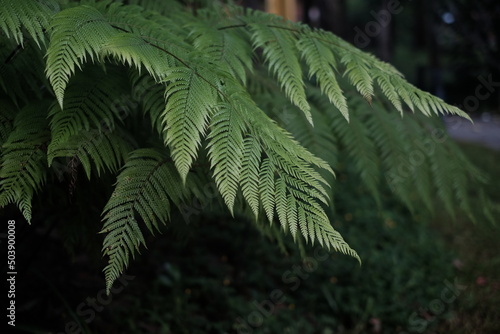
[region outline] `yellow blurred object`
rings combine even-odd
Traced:
[[[389,228],[391,228],[391,229],[396,227],[396,223],[392,220],[390,219],[386,219],[385,222],[385,226]]]
[[[293,21],[298,21],[298,6],[296,0],[266,0],[266,11],[270,13],[276,14],[282,16],[287,19]]]

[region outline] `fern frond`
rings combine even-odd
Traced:
[[[100,131],[110,131],[114,129],[116,120],[120,120],[129,114],[131,102],[128,96],[129,90],[126,77],[123,73],[123,68],[111,66],[108,66],[105,73],[101,68],[91,66],[74,78],[66,90],[64,101],[64,109],[61,109],[59,105],[55,104],[51,107],[49,113],[52,136],[52,140],[49,146],[49,156],[53,146],[58,146],[69,138],[85,130],[87,131],[94,128]]]
[[[252,32],[252,38],[255,48],[262,48],[264,56],[270,70],[277,78],[285,93],[295,105],[302,110],[312,125],[312,119],[310,113],[310,107],[307,101],[304,85],[302,78],[302,71],[298,57],[295,38],[290,32],[272,28],[268,25],[256,23],[250,23],[250,28]]]
[[[26,106],[17,115],[14,122],[13,130],[9,135],[7,140],[2,146],[2,163],[0,171],[0,207],[4,207],[9,204],[16,203],[26,220],[31,223],[31,201],[33,196],[42,186],[46,179],[46,175],[47,169],[45,148],[50,137],[47,124],[47,102],[43,102]]]
[[[243,135],[245,128],[244,124],[238,113],[231,108],[228,104],[219,105],[215,114],[211,117],[210,128],[210,133],[208,136],[208,155],[210,159],[211,166],[214,170],[214,177],[220,192],[232,214],[234,203],[238,189],[238,182],[240,178],[244,146]]]
[[[376,150],[377,160],[377,164],[383,172],[390,183],[391,189],[403,198],[409,195],[402,192],[412,192],[415,190],[411,187],[397,187],[396,182],[400,181],[401,170],[408,168],[408,155],[414,153],[415,147],[415,141],[421,140],[421,136],[417,136],[413,141],[404,139],[409,138],[415,133],[405,133],[405,130],[397,131],[402,127],[401,122],[406,123],[411,122],[410,115],[407,115],[403,120],[394,113],[388,112],[386,107],[378,103],[372,103],[373,110],[367,110],[359,103],[360,108],[356,112],[357,118],[363,121],[368,131],[368,140],[373,142]],[[425,179],[422,179],[422,186],[420,190],[424,190]],[[404,202],[411,205],[411,201],[407,200]],[[379,173],[375,169],[372,173]],[[364,166],[369,167],[370,165]]]
[[[292,209],[288,206],[287,195],[287,187],[285,182],[282,177],[275,178],[275,192],[276,190],[275,196],[276,210],[279,220],[284,231],[287,232],[289,228],[288,227],[288,212]]]
[[[353,166],[377,202],[380,201],[379,185],[381,172],[380,171],[379,160],[376,154],[376,148],[372,140],[369,136],[370,132],[365,125],[358,117],[351,119],[350,123],[347,123],[338,117],[338,113],[330,112],[328,115],[331,121],[331,125],[339,139],[342,146],[347,154],[351,159]],[[352,103],[355,103],[353,99]],[[362,106],[357,107],[362,108]]]
[[[49,0],[18,0],[14,1],[8,0],[0,0],[0,27],[8,38],[13,38],[17,44],[23,45],[25,40],[23,29],[27,31],[31,37],[40,48],[45,41],[44,33],[48,26],[51,18],[55,12],[59,11],[59,5],[57,1]]]
[[[315,166],[334,174],[332,168],[323,160],[313,154],[298,143],[289,132],[280,127],[273,121],[266,116],[263,111],[257,108],[251,113],[246,113],[249,123],[260,138],[263,146],[273,150],[286,161],[289,161],[293,164],[297,164],[301,168],[305,167],[304,172],[325,185],[328,184],[320,175],[312,170],[309,165]],[[256,107],[246,104],[251,109]]]
[[[165,109],[165,99],[164,95],[165,91],[165,86],[162,84],[157,84],[151,76],[147,74],[141,74],[137,71],[133,71],[130,78],[132,85],[132,93],[134,100],[140,103],[144,115],[149,115],[152,128],[156,130],[158,134],[162,134],[163,130],[162,118],[161,116]]]
[[[298,40],[297,46],[301,49],[302,55],[310,69],[310,74],[319,73],[322,77],[318,79],[321,88],[329,97],[334,105],[345,115],[345,111],[337,84],[336,75],[332,76],[331,67],[338,69],[339,73],[347,77],[350,82],[363,97],[371,103],[374,92],[374,78],[381,89],[383,94],[392,102],[396,109],[401,110],[401,100],[405,102],[412,110],[417,109],[429,116],[432,112],[442,114],[455,114],[470,119],[464,112],[457,108],[447,104],[442,100],[413,86],[404,79],[401,73],[391,65],[379,60],[375,57],[358,49],[334,35],[321,30],[313,30],[301,24],[288,22],[284,24],[269,19],[266,24],[261,14],[257,16],[250,10],[242,20],[248,24],[248,29],[254,32],[257,26],[265,33],[255,46],[266,46],[270,54],[277,56],[283,47],[276,46],[275,43],[264,44],[272,39],[271,31],[286,41]],[[294,60],[296,52],[293,48],[287,48],[289,54],[283,55],[285,60],[287,56]],[[299,70],[293,70],[296,85],[302,82]],[[283,67],[276,67],[286,74],[291,71]],[[324,57],[318,57],[316,52],[320,52]],[[343,68],[334,60],[338,59]],[[324,72],[319,70],[326,65]],[[258,23],[252,24],[252,18]],[[254,33],[254,40],[258,37]]]
[[[189,48],[189,44],[185,41],[190,32],[188,25],[193,24],[193,17],[189,12],[178,8],[180,7],[178,1],[174,0],[168,0],[171,4],[161,4],[157,1],[149,1],[146,7],[139,5],[124,5],[118,2],[112,2],[103,4],[100,9],[114,26],[120,30],[132,33],[153,44],[159,45],[162,47],[168,46],[169,42],[175,41],[176,45]],[[162,6],[166,6],[161,9]]]
[[[103,14],[93,7],[85,5],[75,7],[66,9],[58,13],[52,18],[50,26],[50,43],[47,50],[47,57],[46,74],[54,90],[57,99],[62,109],[63,105],[64,92],[70,77],[75,73],[75,66],[81,69],[81,65],[86,62],[88,56],[93,61],[98,58],[102,48],[107,41],[117,32],[107,21]]]
[[[264,158],[260,169],[259,182],[259,189],[261,201],[266,214],[269,221],[272,225],[274,215],[275,199],[275,182],[274,169],[272,164],[269,158]]]
[[[473,219],[475,219],[468,194],[471,190],[465,181],[468,175],[480,175],[476,180],[482,183],[481,174],[463,155],[453,142],[449,140],[440,122],[430,120],[421,114],[407,115],[402,119],[397,114],[390,112],[386,105],[378,101],[374,101],[371,108],[367,109],[358,96],[352,96],[349,100],[352,118],[351,124],[345,123],[339,113],[333,112],[317,88],[309,87],[309,92],[313,115],[317,119],[316,111],[329,120],[327,127],[318,127],[316,137],[334,133],[339,136],[338,155],[349,157],[348,161],[353,164],[354,169],[361,177],[365,185],[379,203],[380,176],[385,175],[387,183],[396,196],[415,214],[423,210],[416,210],[425,206],[430,213],[434,211],[436,198],[440,200],[450,214],[459,207]],[[314,149],[314,144],[310,139],[314,135],[306,133],[307,128],[291,122],[293,133],[297,133],[297,138],[310,138],[303,143],[308,149]]]
[[[195,70],[179,67],[168,70],[166,73],[165,79],[168,83],[165,94],[167,103],[164,112],[162,116],[164,125],[165,139],[165,143],[170,147],[172,156],[182,178],[185,181],[190,168],[197,155],[197,151],[201,142],[201,137],[205,132],[209,114],[216,103],[216,95],[212,86],[208,85]]]
[[[3,100],[3,98],[0,102],[0,145],[2,145],[7,139],[12,130],[13,130],[14,120],[18,112],[17,108],[8,100]],[[1,162],[1,155],[0,160]]]
[[[298,48],[308,67],[310,76],[315,76],[321,89],[329,98],[332,103],[347,117],[345,98],[342,87],[338,83],[336,71],[339,75],[346,76],[360,94],[371,103],[374,92],[374,84],[378,85],[383,93],[398,111],[402,112],[402,102],[406,103],[412,110],[418,110],[428,116],[432,113],[445,114],[455,114],[468,118],[466,114],[457,108],[449,105],[440,99],[418,89],[406,81],[400,72],[391,65],[381,61],[375,57],[356,48],[333,34],[320,30],[314,30],[302,24],[284,21],[271,15],[249,10],[242,12],[238,7],[226,6],[218,12],[221,22],[220,30],[250,31],[255,48],[263,51],[267,64],[271,71],[278,79],[288,97],[309,116],[309,106],[301,102],[303,98],[302,90],[304,84],[297,54]],[[279,78],[288,78],[288,83],[284,83]],[[229,12],[224,16],[223,11]]]
[[[43,70],[44,66],[43,56],[44,52],[39,48],[34,46],[33,40],[25,40],[23,47],[17,45],[13,39],[9,39],[4,35],[0,33],[0,86],[6,94],[17,106],[21,106],[32,101],[33,97],[40,99],[42,98],[42,90],[40,87],[48,86]]]
[[[309,76],[314,77],[315,76],[322,91],[342,114],[349,121],[349,116],[347,102],[342,90],[337,81],[334,71],[337,70],[338,65],[332,50],[328,48],[322,43],[308,34],[303,34],[298,41],[297,46],[301,52],[309,68]]]
[[[112,37],[108,39],[103,47],[103,55],[108,55],[118,60],[125,65],[134,66],[140,70],[142,65],[157,82],[161,80],[169,69],[180,64],[180,58],[176,58],[175,51],[169,49],[176,49],[172,44],[167,48],[163,48],[147,41],[141,36],[126,32],[118,32]]]
[[[391,166],[393,168],[386,168],[389,172],[388,175],[394,175],[396,179],[390,179],[392,182],[391,189],[398,194],[411,211],[415,212],[414,206],[417,201],[423,202],[430,212],[434,212],[434,199],[435,197],[432,174],[430,168],[429,155],[429,151],[434,149],[435,146],[441,144],[432,140],[428,130],[419,123],[418,118],[408,114],[401,123],[401,119],[392,119],[393,126],[392,131],[397,136],[393,139],[398,139],[403,148],[403,152],[394,151],[389,153],[395,158]],[[419,199],[416,198],[415,188],[417,191]],[[387,129],[387,133],[392,129]]]
[[[246,83],[246,74],[247,70],[251,70],[253,66],[251,57],[252,51],[249,37],[243,30],[222,30],[217,28],[218,22],[210,17],[206,19],[209,22],[200,22],[193,25],[190,35],[192,36],[195,49],[203,53],[206,57],[210,57],[211,61],[219,65],[228,70],[231,75],[239,79],[242,84]]]
[[[383,72],[379,70],[375,70],[375,77],[377,82],[383,93],[401,115],[403,114],[403,110],[402,105],[397,89],[393,84],[388,76]]]
[[[278,126],[267,117],[257,108],[249,103],[241,102],[240,105],[244,105],[249,108],[254,109],[253,113],[246,112],[251,132],[260,138],[262,150],[268,156],[262,160],[259,176],[261,202],[268,218],[272,224],[275,211],[276,212],[281,225],[285,231],[290,230],[295,238],[298,224],[305,224],[304,220],[299,221],[299,207],[307,216],[307,221],[308,228],[300,230],[306,233],[304,237],[312,242],[318,240],[320,244],[360,259],[355,251],[350,248],[337,231],[333,229],[326,214],[318,201],[327,203],[328,194],[325,188],[328,184],[321,175],[310,166],[310,164],[329,171],[333,173],[328,165],[305,149],[294,140],[291,135]],[[239,97],[244,101],[244,95]],[[289,210],[293,211],[289,217]]]
[[[131,135],[118,128],[114,132],[94,130],[84,131],[67,138],[63,141],[56,144],[50,143],[47,155],[49,167],[55,158],[62,157],[78,157],[86,173],[88,180],[91,176],[93,162],[98,176],[106,169],[111,172],[115,172],[119,169],[129,153],[132,149],[132,144],[130,143]]]
[[[113,283],[128,265],[130,256],[138,252],[141,244],[145,245],[144,236],[135,217],[139,215],[151,233],[159,229],[160,223],[164,224],[169,218],[170,210],[170,201],[177,202],[183,197],[183,186],[178,174],[165,152],[153,149],[141,149],[131,152],[128,160],[118,177],[115,189],[104,209],[103,217],[104,223],[101,233],[106,233],[103,245],[103,254],[109,257],[109,262],[104,270],[108,294]]]
[[[302,116],[287,117],[289,120],[285,126],[300,143],[314,154],[326,161],[333,168],[337,168],[339,161],[339,143],[334,131],[332,131],[331,122],[328,117],[325,116],[324,112],[332,107],[327,103],[325,103],[327,110],[320,110],[315,103],[314,99],[310,99],[311,111],[315,126],[313,127],[304,120]],[[332,185],[333,177],[330,177],[327,182]],[[309,93],[315,88],[308,87]],[[286,112],[288,113],[288,108]]]
[[[244,144],[241,168],[242,168],[239,182],[245,199],[248,203],[255,217],[258,218],[259,210],[259,177],[261,158],[261,149],[260,144],[254,136],[250,136],[244,139]],[[267,211],[273,205],[268,202],[266,202]]]
[[[447,148],[442,145],[436,145],[434,149],[428,152],[430,159],[430,167],[437,194],[439,198],[444,203],[444,207],[451,216],[454,217],[454,191],[453,187],[454,181],[452,178],[452,173],[449,172],[453,170],[453,165],[458,162],[453,161],[453,157],[447,152]],[[447,164],[451,164],[451,168],[444,168],[441,166],[447,166]]]
[[[349,53],[346,53],[342,56],[341,61],[345,66],[346,69],[344,73],[349,79],[352,84],[358,91],[367,101],[371,103],[374,94],[373,81],[370,69],[367,65],[361,58]]]

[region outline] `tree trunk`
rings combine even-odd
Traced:
[[[299,20],[297,1],[295,0],[266,0],[266,10],[267,12],[279,15],[289,20],[295,21]]]
[[[395,21],[394,17],[389,17],[390,22],[387,24],[381,25],[381,29],[380,33],[378,37],[378,53],[380,58],[386,62],[390,62],[392,58],[393,54],[393,33],[394,21]],[[394,0],[382,0],[382,10],[387,10],[389,7],[389,3]]]

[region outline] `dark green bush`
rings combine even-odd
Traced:
[[[160,265],[155,272],[151,272],[143,278],[149,281],[154,274],[153,285],[133,286],[125,298],[129,302],[116,306],[115,322],[125,317],[133,304],[135,313],[124,326],[140,332],[142,326],[157,329],[161,333],[344,333],[371,333],[375,323],[380,320],[382,333],[400,333],[425,326],[428,330],[446,318],[454,305],[444,303],[445,309],[433,314],[431,309],[449,283],[453,283],[452,254],[444,248],[435,234],[425,225],[416,223],[408,213],[395,205],[379,211],[371,198],[359,190],[343,198],[336,209],[339,214],[333,220],[335,225],[355,247],[362,250],[360,254],[364,261],[362,267],[345,255],[328,255],[319,248],[305,247],[306,257],[302,256],[291,240],[285,240],[285,246],[289,253],[284,259],[274,243],[256,233],[249,222],[235,221],[213,217],[195,222],[196,228],[177,235],[175,242],[155,245],[155,250],[142,267],[133,267],[130,273]],[[354,190],[358,180],[347,180],[339,185]]]

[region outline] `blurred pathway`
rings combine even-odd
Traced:
[[[479,118],[473,118],[474,124],[473,124],[466,120],[455,116],[448,116],[443,119],[451,137],[459,141],[471,142],[481,144],[487,147],[500,151],[500,116],[485,113]]]

